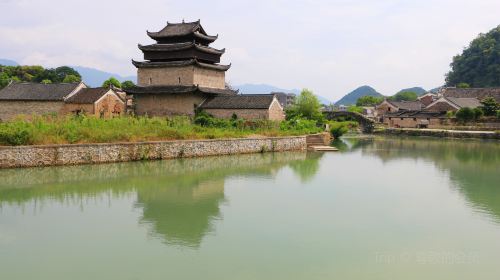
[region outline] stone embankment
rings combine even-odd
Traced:
[[[468,131],[454,130],[432,129],[421,129],[399,128],[386,128],[386,129],[374,132],[380,134],[398,135],[407,136],[427,136],[436,137],[459,138],[468,138],[491,139],[500,139],[500,133],[493,131]]]
[[[254,138],[207,140],[169,141],[129,143],[110,143],[88,144],[60,145],[21,146],[11,147],[0,147],[0,168],[30,167],[41,166],[68,165],[120,162],[130,161],[170,159],[174,158],[253,153],[280,151],[307,150],[306,136],[294,136],[292,137]]]

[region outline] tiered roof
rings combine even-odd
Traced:
[[[139,68],[164,67],[176,67],[186,65],[195,65],[225,71],[229,69],[230,65],[219,65],[220,57],[224,54],[225,49],[220,50],[208,46],[217,39],[217,36],[211,36],[207,34],[201,25],[199,20],[195,22],[169,23],[161,30],[157,32],[147,32],[148,36],[157,41],[156,44],[146,45],[138,45],[139,49],[144,53],[144,59],[147,61],[141,62],[133,61],[134,65]]]
[[[126,89],[126,93],[136,95],[145,94],[149,95],[150,94],[171,95],[178,94],[193,93],[197,93],[209,96],[225,96],[223,97],[232,96],[236,96],[237,92],[229,89],[222,89],[214,88],[202,87],[195,85],[182,85],[172,86],[168,85],[166,86],[151,86],[143,87],[137,86]]]

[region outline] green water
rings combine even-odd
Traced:
[[[336,144],[342,151],[338,153],[277,153],[87,166],[0,170],[0,279],[322,279],[500,279],[500,142],[467,141],[463,140],[377,138],[373,139],[347,139]]]

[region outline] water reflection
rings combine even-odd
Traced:
[[[161,238],[165,243],[183,246],[198,247],[204,236],[214,230],[214,222],[222,218],[220,207],[226,200],[224,193],[225,180],[234,176],[257,177],[264,179],[272,179],[280,169],[289,166],[302,181],[310,180],[317,172],[322,154],[308,154],[301,152],[257,154],[147,162],[122,163],[116,164],[0,170],[0,207],[4,205],[25,206],[32,202],[36,205],[42,205],[47,201],[56,201],[72,205],[80,205],[84,200],[105,198],[106,199],[129,196],[136,197],[135,206],[142,211],[139,223],[148,227],[152,236]]]
[[[360,150],[364,156],[376,156],[384,162],[400,159],[407,159],[424,160],[433,164],[442,171],[448,174],[454,185],[458,190],[476,210],[488,214],[500,223],[500,165],[500,142],[494,141],[424,138],[349,138],[344,140],[344,145],[349,146],[346,152]]]

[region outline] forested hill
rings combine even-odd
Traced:
[[[367,96],[382,97],[383,95],[375,90],[375,89],[369,86],[362,86],[349,93],[334,104],[339,105],[355,105],[358,98],[362,97],[363,96]]]
[[[500,87],[500,25],[485,34],[481,34],[471,42],[469,46],[463,50],[462,54],[455,56],[451,64],[451,71],[447,74],[446,81],[446,86],[471,87]]]
[[[413,92],[417,94],[419,96],[427,92],[424,88],[420,87],[413,87],[411,88],[403,89],[398,92],[398,93],[405,92]]]

